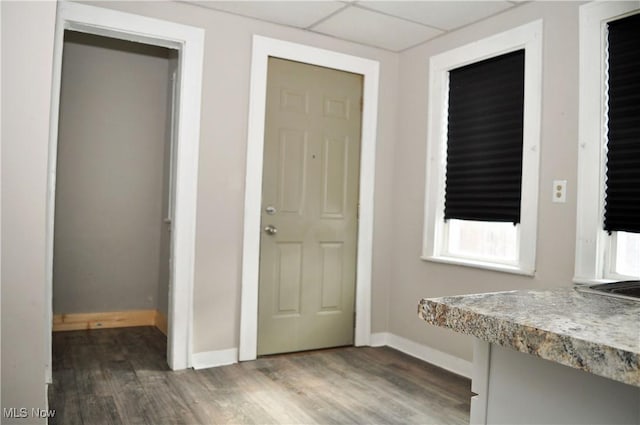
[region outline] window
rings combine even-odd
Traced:
[[[578,206],[575,281],[581,283],[640,278],[640,86],[640,15],[637,2],[603,2],[584,5],[580,9],[580,121],[578,177]]]
[[[424,244],[423,259],[530,275],[534,274],[537,213],[540,114],[542,21],[537,21],[432,57],[430,61],[429,110],[429,124]]]

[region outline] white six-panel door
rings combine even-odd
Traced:
[[[268,68],[262,198],[258,327],[258,354],[271,354],[353,344],[356,270],[362,83],[362,75],[270,57]]]

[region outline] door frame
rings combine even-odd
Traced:
[[[257,359],[258,303],[262,177],[268,60],[270,56],[361,74],[364,78],[359,187],[359,212],[356,269],[356,299],[355,346],[370,345],[371,331],[371,283],[375,166],[375,157],[379,76],[379,61],[372,60],[295,43],[254,35],[252,55],[245,192],[243,252],[239,356],[240,361]]]
[[[45,313],[45,332],[48,352],[46,359],[46,381],[51,382],[51,363],[53,302],[53,266],[55,195],[60,95],[64,30],[71,30],[113,38],[139,42],[179,50],[180,79],[178,85],[179,98],[176,104],[176,117],[178,125],[176,142],[176,174],[173,216],[174,220],[171,235],[171,255],[172,269],[170,279],[168,323],[167,359],[170,368],[174,370],[190,367],[192,363],[192,320],[196,224],[197,180],[198,172],[201,92],[204,49],[204,29],[118,11],[69,2],[58,2],[54,46],[54,60],[52,86],[47,183],[47,191]]]

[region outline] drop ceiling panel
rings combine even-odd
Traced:
[[[463,26],[490,16],[514,6],[515,5],[507,1],[360,1],[356,3],[363,7],[399,17],[443,30],[449,30]]]
[[[302,28],[306,28],[338,10],[347,6],[345,3],[334,1],[189,1],[189,3],[196,4],[206,8],[228,12],[269,22]]]
[[[518,1],[479,0],[475,1],[433,1],[429,0],[411,1],[398,0],[394,1],[361,0],[325,1],[284,0],[272,1],[201,1],[181,0],[199,6],[274,23],[300,28],[354,42],[398,52],[431,39],[438,35],[486,18],[516,5]]]
[[[310,30],[343,39],[395,51],[400,51],[441,34],[441,31],[401,19],[357,7],[348,7],[316,25]]]

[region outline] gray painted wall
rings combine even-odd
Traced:
[[[47,156],[55,13],[56,3],[37,3],[1,2],[2,14],[1,28],[2,76],[2,153],[1,174],[2,215],[1,230],[1,292],[2,408],[9,407],[45,408],[46,404],[45,381],[45,228]],[[3,419],[1,424],[28,423],[24,419]],[[32,418],[29,423],[46,423]]]
[[[160,297],[165,306],[168,293],[159,294],[160,278],[167,279],[164,270],[168,268],[168,252],[161,250],[161,232],[168,227],[162,222],[165,214],[165,149],[168,139],[167,124],[170,98],[168,49],[136,43],[67,31],[64,44],[56,190],[53,291],[54,314],[99,312],[158,308]]]

